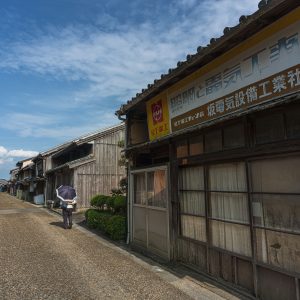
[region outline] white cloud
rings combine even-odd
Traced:
[[[27,158],[33,157],[37,155],[38,155],[38,153],[37,151],[25,150],[21,149],[9,150],[2,146],[0,146],[0,164],[5,164],[11,162],[16,158],[22,159]]]
[[[39,153],[36,151],[31,151],[20,149],[18,150],[11,150],[8,152],[8,156],[13,157],[21,157],[28,158],[36,156]]]
[[[34,114],[16,113],[11,113],[2,116],[2,121],[0,124],[0,128],[7,129],[13,131],[18,132],[18,135],[22,137],[26,137],[34,135],[35,131],[36,131],[40,128],[51,126],[58,123],[60,119],[56,116],[43,114],[36,115]]]
[[[114,114],[114,109],[105,109],[100,107],[98,110],[93,110],[88,114],[86,114],[86,120],[83,125],[71,114],[67,117],[59,117],[51,115],[36,115],[20,113],[13,113],[2,116],[2,121],[0,124],[0,128],[2,128],[17,132],[19,136],[24,137],[47,138],[67,139],[72,139],[92,131],[112,125],[116,124],[119,122],[117,118]],[[0,146],[0,157],[6,155],[7,151],[4,147]]]
[[[0,146],[0,157],[2,157],[6,155],[7,155],[8,151],[7,149],[2,146]]]
[[[19,41],[9,45],[10,51],[2,48],[0,67],[48,75],[61,79],[72,80],[85,80],[89,81],[89,87],[77,94],[77,100],[87,101],[97,95],[99,100],[109,96],[122,97],[129,97],[152,81],[171,67],[175,66],[177,61],[185,58],[186,54],[196,51],[197,46],[207,43],[210,38],[221,35],[224,27],[236,25],[240,14],[254,12],[257,8],[257,1],[207,0],[199,2],[192,0],[180,0],[172,3],[170,8],[177,10],[178,17],[170,21],[167,15],[156,23],[148,20],[138,26],[120,26],[118,31],[110,31],[106,32],[94,26],[74,25],[63,28],[52,28],[26,42]],[[103,19],[109,19],[111,23],[118,22],[112,17],[105,13]]]
[[[149,16],[142,24],[135,24],[130,21],[122,22],[107,13],[98,16],[95,22],[96,26],[91,25],[75,24],[60,28],[50,27],[46,28],[42,27],[33,32],[31,38],[25,37],[0,47],[0,68],[13,72],[23,72],[50,76],[61,81],[85,81],[84,87],[78,88],[72,92],[64,99],[55,99],[51,102],[43,101],[49,107],[49,113],[36,115],[23,113],[13,113],[2,116],[1,128],[7,129],[15,132],[22,137],[64,137],[69,138],[118,122],[113,113],[119,106],[138,92],[169,69],[175,67],[178,60],[184,60],[187,54],[196,52],[197,46],[207,44],[212,37],[222,36],[223,27],[236,25],[240,15],[253,13],[257,8],[258,0],[235,1],[231,0],[206,0],[200,1],[190,0],[170,1],[169,8],[170,15],[166,14]],[[87,114],[86,104],[97,104],[99,108],[98,116],[93,110],[93,117],[80,122],[63,117],[70,108],[80,107]],[[61,111],[55,114],[50,104],[58,107],[61,102]],[[160,8],[158,4],[155,11],[159,12]],[[106,32],[102,27],[108,24]]]

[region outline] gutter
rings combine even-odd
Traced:
[[[130,180],[130,168],[131,167],[127,168],[127,233],[126,244],[129,244],[130,242],[130,235],[131,217],[130,202],[131,196],[130,189],[131,185]]]

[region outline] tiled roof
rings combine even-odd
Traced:
[[[61,169],[66,168],[73,168],[83,164],[88,163],[94,161],[94,156],[91,154],[82,158],[71,161],[68,162],[53,168],[46,171],[45,173],[47,174],[52,173]]]
[[[174,84],[179,81],[218,56],[232,48],[261,29],[274,21],[274,16],[272,12],[276,11],[277,17],[276,19],[300,5],[298,0],[263,0],[259,2],[257,11],[249,16],[242,15],[239,19],[239,24],[234,27],[225,27],[223,31],[223,36],[216,38],[211,38],[210,43],[206,46],[199,46],[196,53],[187,55],[185,61],[178,61],[176,68],[170,68],[167,74],[161,74],[161,78],[155,80],[139,93],[116,111],[116,115],[121,116],[125,114],[133,107],[142,101],[147,100],[159,93],[162,90]]]
[[[51,155],[56,152],[63,150],[73,144],[77,144],[78,145],[91,141],[102,136],[104,136],[111,133],[112,132],[122,129],[126,128],[125,127],[124,123],[123,123],[105,128],[99,129],[90,133],[81,136],[72,140],[59,145],[42,152],[39,154],[43,157],[44,156]]]

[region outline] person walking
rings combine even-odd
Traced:
[[[76,204],[76,200],[70,200],[66,199],[68,200],[64,200],[60,201],[62,202],[61,208],[62,206],[63,221],[65,230],[66,229],[71,229],[72,227],[72,214],[74,210],[74,205]]]
[[[60,199],[60,205],[62,209],[63,221],[65,230],[66,229],[71,229],[72,227],[72,214],[74,210],[74,208],[77,202],[76,199],[77,197],[76,192],[74,188],[70,186],[65,186],[61,185],[60,187],[56,189],[58,199],[59,197]]]

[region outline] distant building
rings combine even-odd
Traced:
[[[0,192],[6,192],[8,188],[8,181],[4,179],[0,179]]]
[[[19,167],[18,167],[16,168],[15,168],[11,170],[10,171],[9,188],[9,193],[14,196],[16,196],[16,188],[17,188],[16,184],[18,177]]]
[[[20,161],[16,164],[18,168],[17,173],[17,180],[15,184],[16,186],[16,194],[17,198],[27,201],[33,201],[34,191],[35,189],[33,180],[34,174],[34,164],[32,160],[32,158],[28,158],[21,161]]]
[[[59,201],[56,196],[56,189],[61,185],[69,185],[74,186],[77,192],[77,203],[78,207],[89,207],[91,198],[97,194],[104,194],[109,195],[112,189],[118,188],[120,180],[126,176],[125,167],[119,164],[122,149],[120,146],[124,140],[124,123],[104,130],[100,130],[81,137],[63,145],[49,150],[42,153],[45,180],[45,200],[54,200],[58,205]]]
[[[77,192],[77,207],[89,207],[91,198],[97,194],[104,194],[109,195],[113,189],[118,189],[120,186],[120,180],[126,176],[126,171],[124,165],[120,162],[122,157],[121,153],[124,142],[124,124],[120,124],[109,128],[96,131],[52,148],[39,154],[36,157],[24,160],[17,163],[18,167],[10,171],[11,176],[10,183],[10,193],[17,196],[20,199],[46,205],[50,202],[55,206],[59,206],[59,200],[56,195],[56,189],[61,185],[69,185],[74,186]]]

